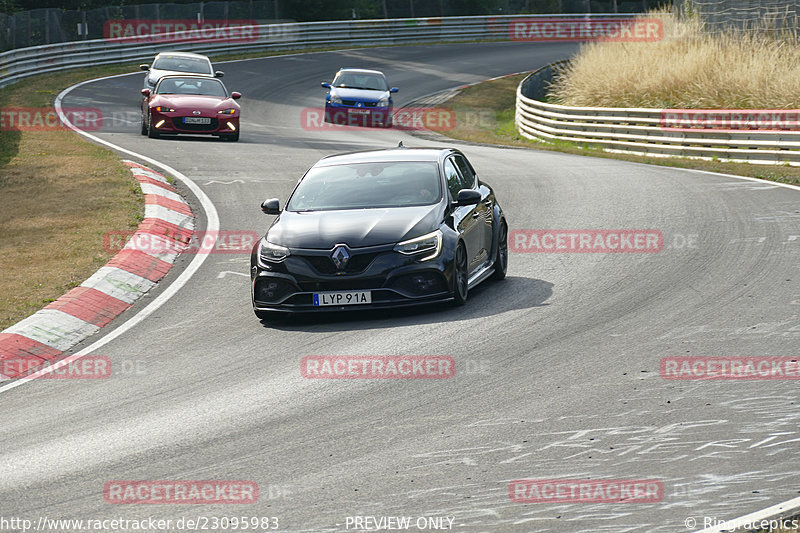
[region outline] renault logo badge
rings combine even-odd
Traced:
[[[342,270],[345,268],[348,261],[350,257],[349,253],[344,245],[337,245],[334,249],[331,254],[331,259],[338,270]]]

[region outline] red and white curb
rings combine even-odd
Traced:
[[[137,180],[145,197],[145,215],[137,230],[124,248],[106,264],[80,285],[32,315],[0,332],[0,382],[18,377],[13,368],[31,368],[31,357],[40,358],[43,363],[56,359],[64,352],[96,332],[124,311],[165,276],[194,232],[194,219],[191,209],[162,174],[133,162],[125,160]],[[165,245],[159,252],[136,249],[136,242],[162,240]],[[25,360],[27,365],[3,364],[15,360]],[[147,234],[145,239],[137,239],[142,234]]]

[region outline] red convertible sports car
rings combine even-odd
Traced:
[[[142,118],[141,133],[155,139],[163,134],[211,134],[230,141],[238,141],[240,134],[239,128],[240,106],[234,101],[242,96],[237,92],[228,93],[223,83],[219,79],[197,76],[163,76],[152,90],[146,88],[141,91],[144,96],[142,103]]]

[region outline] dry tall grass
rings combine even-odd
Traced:
[[[664,20],[665,38],[657,42],[597,42],[583,45],[569,68],[551,88],[551,102],[575,106],[677,108],[790,109],[800,107],[800,42],[795,35],[772,36],[767,32],[741,32],[711,35],[704,34],[695,20],[680,21],[664,11],[648,14]]]

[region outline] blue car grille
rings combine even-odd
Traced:
[[[353,100],[342,100],[342,104],[348,106],[354,107],[357,103],[357,101]],[[361,102],[361,104],[365,107],[375,107],[377,106],[377,102]]]

